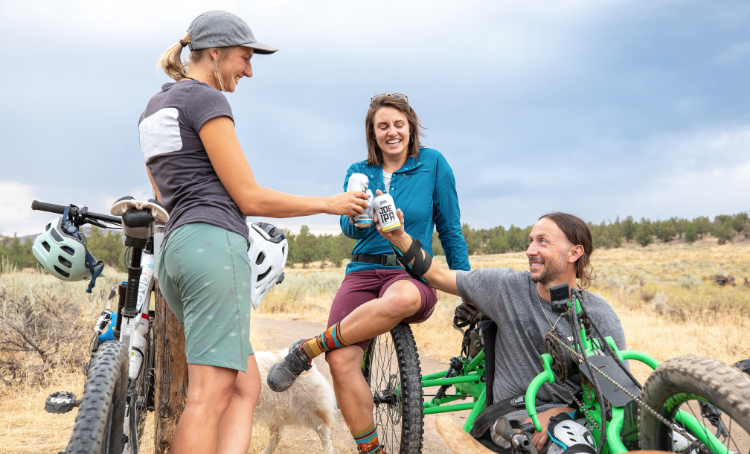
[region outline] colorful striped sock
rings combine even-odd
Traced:
[[[323,353],[331,350],[348,346],[349,344],[344,341],[340,333],[340,322],[329,328],[320,335],[305,342],[301,346],[311,359],[316,357]]]
[[[352,436],[357,444],[358,452],[364,454],[382,454],[383,452],[381,445],[379,444],[377,432],[374,422],[372,425],[363,431],[356,433],[352,431]]]

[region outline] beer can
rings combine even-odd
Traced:
[[[369,181],[367,175],[359,173],[354,173],[349,177],[347,188],[347,192],[355,192],[360,191],[365,192],[368,188]]]
[[[368,205],[365,209],[362,215],[354,216],[354,224],[362,226],[366,226],[368,227],[374,225],[373,216],[374,211],[373,206],[374,197],[371,191],[368,189],[365,191],[368,196]]]
[[[389,231],[397,228],[401,225],[397,216],[395,204],[391,195],[385,193],[375,197],[373,202],[374,210],[377,214],[382,231]]]

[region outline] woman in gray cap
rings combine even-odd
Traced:
[[[189,380],[187,402],[174,434],[171,453],[246,453],[250,444],[253,412],[260,392],[260,377],[249,340],[252,277],[248,256],[248,229],[245,216],[291,217],[324,213],[350,216],[360,214],[366,206],[365,193],[345,193],[330,197],[308,197],[285,194],[258,185],[236,136],[232,111],[222,91],[233,92],[241,78],[253,76],[250,61],[254,54],[273,54],[277,49],[258,42],[243,19],[224,11],[210,11],[199,16],[190,24],[186,36],[162,55],[157,63],[176,83],[166,83],[150,100],[139,122],[140,143],[149,175],[157,196],[171,214],[158,260],[157,277],[166,301],[185,329],[185,343]],[[181,49],[187,45],[191,51],[187,68],[180,60]]]

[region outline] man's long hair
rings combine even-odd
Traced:
[[[543,215],[539,219],[547,218],[552,220],[565,235],[568,241],[573,245],[580,245],[584,248],[584,253],[576,262],[576,278],[580,279],[581,287],[586,288],[590,286],[591,282],[596,276],[593,272],[593,267],[590,262],[590,258],[593,253],[593,242],[591,230],[587,224],[581,219],[574,215],[560,212],[554,212]]]

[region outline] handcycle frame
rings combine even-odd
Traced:
[[[445,394],[443,396],[437,395],[430,400],[423,403],[423,411],[424,415],[460,411],[471,410],[463,428],[466,433],[470,431],[476,418],[486,408],[486,396],[487,388],[485,374],[485,358],[484,347],[474,357],[466,356],[451,358],[452,363],[460,366],[457,368],[452,368],[445,371],[429,374],[422,377],[422,389],[437,386],[444,390],[453,385],[458,394],[451,395]],[[474,398],[472,403],[460,403],[446,404],[460,400],[464,400],[469,397]]]
[[[486,382],[485,352],[484,347],[473,357],[468,355],[451,358],[451,369],[422,377],[422,388],[441,387],[431,400],[423,402],[423,411],[425,415],[467,410],[471,411],[463,427],[464,432],[470,432],[477,417],[486,408],[487,392],[492,392],[492,385]],[[552,368],[553,358],[548,352],[541,355],[543,371],[532,380],[524,396],[525,408],[536,430],[541,432],[541,426],[538,418],[535,404],[538,391],[545,383],[554,383],[556,378]],[[675,420],[707,447],[717,454],[730,454],[729,449],[709,430],[692,415],[684,410],[678,410]],[[621,433],[625,420],[625,405],[617,407],[611,404],[611,416],[606,419],[606,445],[601,449],[602,454],[617,454],[629,452],[621,438]],[[618,350],[613,339],[607,336],[604,340],[620,361],[631,360],[640,362],[655,370],[660,364],[657,360],[646,353],[634,350]],[[588,412],[583,415],[596,425],[601,426],[601,409],[595,393],[589,381],[588,385],[583,381],[583,406]],[[579,322],[578,334],[584,349],[583,356],[590,359],[597,351],[601,354],[602,347],[596,338],[590,338],[588,331],[583,322]],[[575,311],[576,315],[582,315],[581,301],[575,291],[567,303],[569,314]],[[591,430],[598,446],[603,435],[598,430]],[[451,386],[455,387],[457,394],[451,395],[445,394],[445,390]],[[452,403],[472,397],[473,403]],[[695,395],[698,400],[710,403],[707,399]],[[575,345],[576,351],[580,354],[580,349]],[[464,335],[468,335],[469,329]]]

